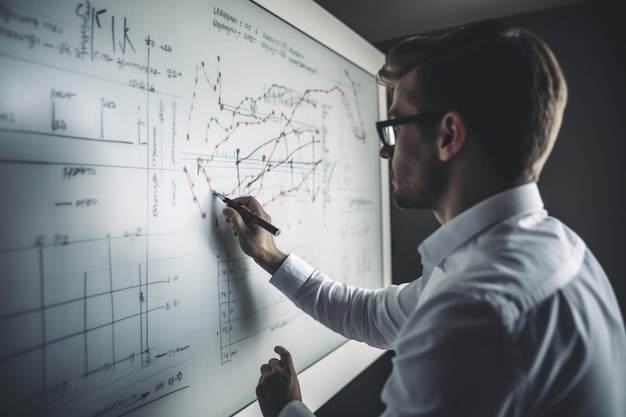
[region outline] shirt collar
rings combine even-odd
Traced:
[[[422,257],[422,263],[424,267],[423,276],[428,277],[435,266],[438,266],[459,247],[476,235],[490,226],[516,214],[531,210],[543,209],[543,202],[536,183],[528,183],[499,193],[484,200],[464,211],[442,226],[426,239],[422,243],[417,249]]]

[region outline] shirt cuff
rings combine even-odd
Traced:
[[[277,417],[315,417],[314,415],[303,402],[295,400],[285,405]]]
[[[316,269],[293,253],[290,253],[279,269],[274,273],[269,282],[290,299],[294,299],[297,292],[313,273]]]

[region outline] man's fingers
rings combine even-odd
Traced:
[[[272,370],[278,368],[282,368],[281,363],[278,359],[274,358],[272,358],[268,363],[269,366]]]
[[[227,207],[222,210],[222,214],[223,214],[226,220],[226,222],[231,223],[231,217],[233,216],[234,212],[235,211],[231,208]]]
[[[273,350],[280,355],[280,360],[275,358],[271,358],[266,364],[261,365],[260,370],[261,374],[260,381],[270,374],[274,371],[281,368],[295,373],[294,367],[291,355],[286,349],[280,346],[278,346]]]
[[[235,198],[234,197],[233,201],[245,206],[249,209],[254,212],[258,212],[260,209],[262,212],[262,206],[254,197],[248,196],[243,196]]]
[[[230,207],[227,207],[222,210],[227,222],[231,223],[235,231],[240,230],[246,230],[242,228],[247,227],[244,221],[240,214]]]
[[[260,368],[261,375],[262,377],[267,374],[271,372],[271,367],[267,364],[263,364]]]
[[[279,355],[281,359],[280,361],[282,365],[282,367],[295,373],[295,368],[293,362],[292,357],[289,351],[287,351],[284,347],[280,346],[276,346],[274,350]]]
[[[236,198],[232,200],[246,207],[250,211],[260,217],[268,221],[271,221],[271,218],[268,213],[266,213],[262,206],[254,197],[248,196],[244,196]]]

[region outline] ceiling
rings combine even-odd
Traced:
[[[502,17],[561,6],[579,3],[586,0],[313,0],[368,41],[373,44],[423,32],[427,32],[460,25],[469,22],[489,18]]]

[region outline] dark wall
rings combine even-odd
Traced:
[[[584,3],[506,18],[510,22],[535,32],[550,45],[561,65],[568,82],[569,98],[560,134],[557,143],[538,183],[548,212],[568,225],[584,239],[604,267],[614,288],[623,312],[626,310],[626,281],[622,273],[622,257],[626,257],[626,239],[622,236],[626,230],[626,162],[626,131],[621,128],[626,126],[625,49],[618,12],[617,1],[592,1]],[[430,212],[401,211],[393,207],[391,215],[392,237],[392,265],[395,283],[409,281],[421,275],[420,259],[416,249],[420,242],[437,228],[438,224]],[[390,372],[393,352],[389,352],[358,377],[317,412],[318,417],[355,415],[366,417],[379,415],[385,408],[379,399],[380,390]],[[376,45],[384,52],[395,40]]]

